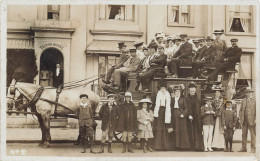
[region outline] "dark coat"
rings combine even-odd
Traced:
[[[180,97],[178,101],[179,108],[178,109],[174,108],[175,100],[175,98],[174,97],[171,101],[171,112],[172,110],[171,117],[172,115],[171,127],[172,127],[174,131],[172,135],[173,135],[171,142],[173,143],[173,149],[178,148],[191,148],[191,145],[189,137],[188,128],[187,118],[188,114],[188,107],[184,98]],[[181,113],[182,114],[184,115],[184,118],[180,118]]]
[[[57,87],[61,85],[63,85],[63,71],[61,68],[59,74],[60,75],[56,76],[56,68],[53,73],[53,87]]]
[[[126,54],[122,53],[119,58],[118,62],[115,66],[115,68],[119,68],[123,66],[123,65],[127,60],[129,58]]]
[[[214,59],[216,55],[216,50],[214,46],[212,44],[210,47],[206,48],[203,54],[203,58],[202,59],[204,58],[206,62],[215,62]]]
[[[187,118],[189,120],[188,123],[188,129],[190,137],[190,141],[193,145],[193,148],[199,150],[203,149],[203,140],[202,131],[201,116],[201,102],[197,96],[198,95],[190,96],[192,95],[188,95],[187,99],[186,99],[188,107],[189,108],[188,115],[191,115],[193,118],[192,122]]]
[[[245,116],[246,108],[248,113],[248,117],[247,119],[250,126],[255,126],[256,114],[256,103],[255,99],[251,99],[251,101],[247,101],[247,99],[243,99],[240,110],[239,115],[241,127],[243,125],[245,118]],[[248,102],[248,106],[247,104]]]
[[[174,58],[180,57],[178,58],[183,59],[184,59],[192,57],[192,44],[190,44],[187,40],[185,43],[181,45],[179,49],[175,54],[173,57]]]
[[[166,64],[167,56],[166,54],[162,54],[158,56],[152,59],[151,59],[149,63],[150,63],[150,68],[154,69],[155,68],[163,68],[163,70]]]
[[[118,106],[117,106],[113,104],[112,107],[111,114],[109,108],[108,103],[107,103],[103,105],[102,106],[100,109],[99,113],[99,117],[100,117],[102,121],[101,128],[104,132],[105,131],[109,125],[109,118],[111,118],[111,123],[110,121],[111,128],[112,130],[116,130],[115,129],[118,117]]]
[[[222,61],[227,58],[228,59],[227,62],[228,66],[231,68],[235,66],[237,62],[240,62],[240,60],[242,53],[242,49],[237,46],[233,47],[228,48],[226,52],[223,56]]]
[[[134,104],[133,102],[128,103],[124,102],[119,108],[118,115],[118,120],[117,124],[116,131],[122,132],[123,131],[134,131],[138,130],[137,115],[137,109]]]
[[[205,51],[207,47],[205,46],[204,46],[197,51],[195,56],[194,57],[194,61],[198,60],[199,61],[202,59],[204,52]]]
[[[236,116],[236,112],[232,110],[224,110],[222,114],[222,119],[221,123],[222,121],[222,126],[226,126],[228,128],[232,128],[236,126],[236,119],[237,121]]]
[[[212,107],[206,107],[204,104],[201,108],[201,115],[202,121],[202,125],[213,125],[214,127],[215,123],[214,114],[206,114],[207,111],[214,111],[216,110]]]

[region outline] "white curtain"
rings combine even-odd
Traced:
[[[189,12],[188,5],[182,5],[181,8],[181,23],[188,24],[188,16]]]
[[[171,12],[172,10],[171,14],[172,18],[171,16],[171,21],[173,22],[177,22],[176,19],[176,17],[178,16],[177,13],[178,9],[179,11],[178,6],[172,6]]]
[[[250,12],[250,6],[240,6],[240,13],[241,19],[240,17],[241,24],[243,28],[243,29],[245,32],[249,32],[250,25],[250,21],[251,19],[249,18],[251,10]]]
[[[107,18],[108,19],[109,19],[111,12],[111,5],[108,5]]]
[[[121,8],[121,19],[125,20],[125,6],[123,5],[119,8]]]

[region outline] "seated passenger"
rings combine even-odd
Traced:
[[[153,78],[156,73],[160,73],[165,72],[164,68],[166,64],[166,61],[167,57],[164,53],[164,46],[160,45],[158,47],[158,52],[155,54],[151,56],[150,64],[150,68],[145,72],[141,74],[140,75],[140,79],[142,86],[143,91],[145,92],[149,92],[150,90],[150,88],[151,82]]]
[[[195,78],[199,77],[201,73],[200,73],[199,69],[201,69],[203,67],[213,67],[215,64],[214,58],[216,53],[215,47],[213,45],[213,41],[214,41],[209,35],[206,40],[207,44],[207,46],[206,47],[202,47],[200,51],[197,52],[198,56],[192,64],[192,74],[193,78]],[[202,76],[204,76],[203,74]]]
[[[189,66],[191,65],[192,51],[192,44],[190,44],[187,40],[187,34],[181,34],[180,37],[183,42],[180,47],[178,51],[174,54],[172,59],[169,63],[168,67],[170,72],[175,76],[173,77],[178,77],[179,71],[180,66]]]
[[[142,41],[138,41],[134,42],[134,45],[132,45],[136,47],[136,53],[137,57],[139,57],[141,61],[145,56],[144,53],[142,49],[143,43]]]
[[[113,76],[113,80],[115,88],[115,89],[119,89],[119,88],[121,85],[121,76],[123,75],[127,75],[131,72],[136,72],[138,66],[140,62],[140,57],[139,59],[136,55],[136,49],[130,49],[130,55],[131,55],[129,59],[122,65],[124,66],[120,68],[115,70]]]
[[[216,69],[212,72],[210,74],[207,78],[209,79],[207,80],[213,81],[217,80],[217,77],[218,73],[222,72],[226,72],[228,70],[235,70],[235,66],[237,62],[240,62],[240,60],[242,53],[242,49],[238,47],[237,43],[238,41],[238,39],[234,38],[230,40],[232,45],[232,47],[228,48],[224,55],[222,57],[221,61],[216,63]]]

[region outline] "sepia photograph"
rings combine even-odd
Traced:
[[[153,3],[148,1],[143,3],[97,1],[96,3],[73,3],[73,1],[49,3],[20,3],[16,0],[11,3],[4,0],[1,6],[1,145],[1,160],[58,160],[62,159],[73,160],[114,160],[130,159],[137,160],[173,160],[177,158],[205,160],[257,160],[259,153],[259,135],[257,129],[259,118],[259,109],[257,110],[258,77],[259,51],[259,3],[237,3],[216,5],[212,3],[195,4],[191,3]]]

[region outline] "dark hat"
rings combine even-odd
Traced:
[[[136,47],[142,45],[144,43],[142,41],[138,40],[139,41],[135,41],[133,45],[134,46]]]
[[[220,30],[214,30],[213,34],[223,34],[224,32],[224,30],[222,29]]]
[[[205,102],[206,101],[210,100],[211,102],[213,99],[213,97],[208,97],[210,96],[204,98]]]
[[[158,88],[159,90],[162,86],[163,87],[167,88],[167,83],[165,79],[160,79],[162,80],[159,80],[158,84]]]
[[[181,86],[179,85],[174,85],[172,89],[174,91],[178,90],[182,90]]]
[[[181,38],[182,37],[178,36],[173,39],[174,40],[179,40],[180,42]]]
[[[78,97],[82,98],[83,97],[87,97],[88,99],[88,95],[86,94],[82,94]]]
[[[118,48],[126,47],[125,43],[123,42],[119,42],[118,44]]]
[[[187,37],[188,36],[185,32],[184,34],[180,34],[180,37]]]
[[[212,42],[214,39],[210,37],[212,36],[207,36],[205,40],[207,41],[211,40]]]
[[[143,46],[142,50],[145,51],[143,50],[147,50],[149,49],[145,46]]]
[[[237,38],[233,38],[229,41],[234,42],[238,42],[238,39]]]
[[[158,44],[154,41],[156,40],[153,40],[149,43],[148,48],[153,48],[157,50]]]
[[[108,93],[107,98],[116,96],[113,94],[109,94]]]
[[[136,49],[132,48],[133,49],[129,49],[130,53],[132,52],[136,52]]]
[[[213,84],[211,89],[214,91],[224,91],[224,87],[222,86],[221,82],[215,81]]]
[[[188,86],[188,88],[196,88],[196,87],[195,83],[190,83]]]
[[[192,39],[193,43],[199,43],[200,42],[199,39],[194,39],[193,41]]]

